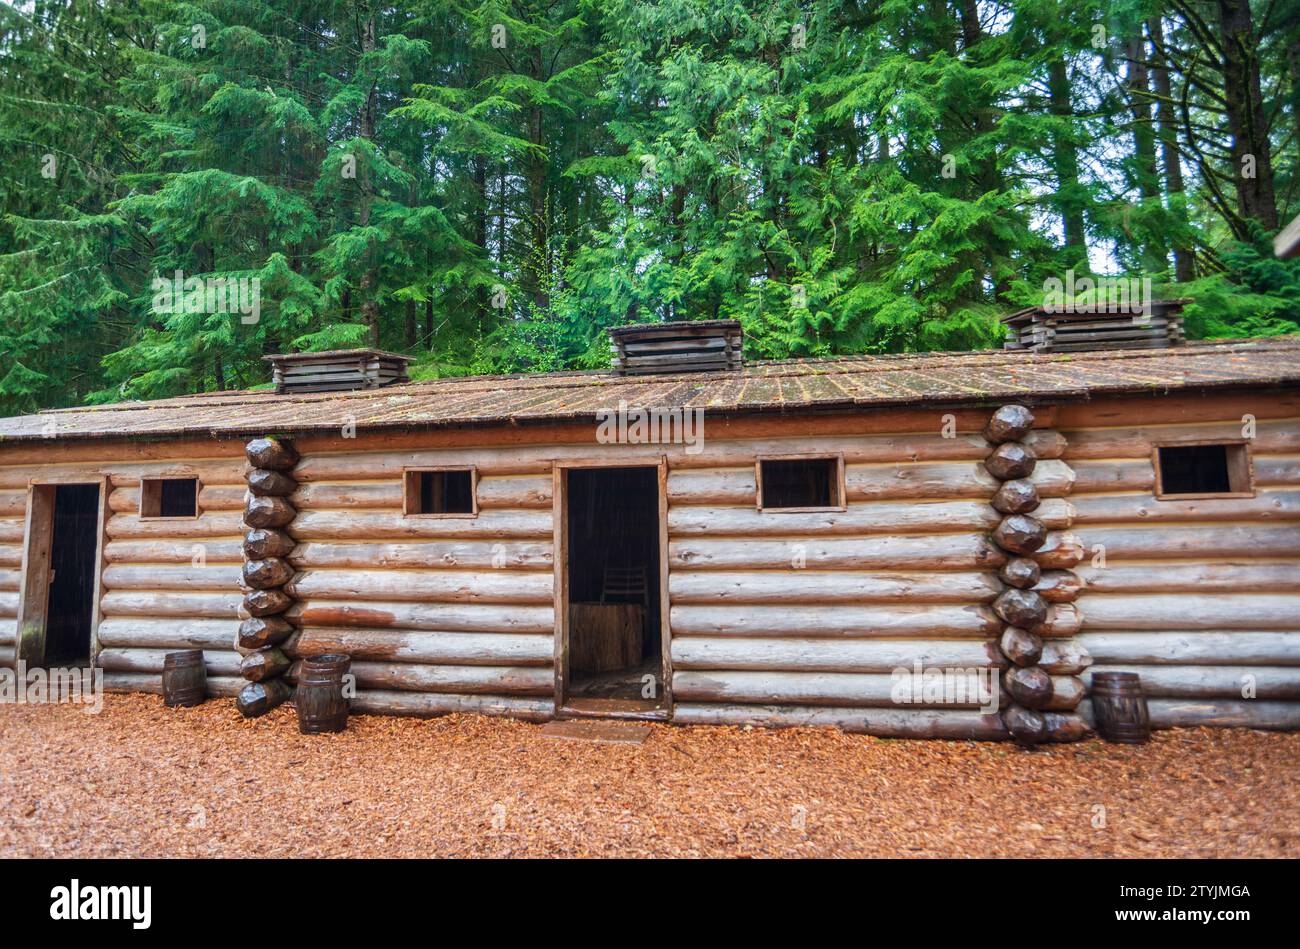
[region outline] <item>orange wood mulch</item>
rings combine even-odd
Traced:
[[[288,707],[255,721],[241,720],[229,700],[212,700],[199,708],[169,710],[153,695],[109,695],[99,716],[68,706],[0,706],[0,857],[31,856],[892,856],[1279,857],[1300,855],[1300,734],[1205,729],[1158,732],[1149,746],[1112,746],[1096,740],[1028,752],[997,743],[884,740],[817,729],[775,730],[654,725],[643,744],[559,741],[542,736],[539,725],[473,715],[424,720],[355,716],[342,735],[302,736]]]

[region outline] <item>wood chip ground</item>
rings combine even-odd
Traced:
[[[0,706],[0,856],[527,856],[891,856],[1282,857],[1300,854],[1300,734],[1204,729],[1159,732],[1149,746],[1114,746],[1095,740],[1029,752],[999,743],[885,740],[818,729],[774,730],[654,725],[644,744],[557,741],[543,737],[537,724],[464,715],[425,720],[356,716],[342,735],[302,736],[289,707],[252,722],[241,719],[228,699],[171,711],[154,695],[109,695],[99,716],[70,706]]]

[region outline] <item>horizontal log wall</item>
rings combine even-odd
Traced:
[[[941,413],[935,412],[930,431],[852,438],[806,437],[780,445],[705,447],[718,460],[708,467],[674,467],[667,482],[674,716],[677,722],[827,725],[874,734],[917,737],[1006,738],[999,715],[982,713],[973,698],[901,704],[895,694],[897,668],[975,672],[996,691],[998,673],[1008,664],[994,642],[1002,626],[990,605],[1002,588],[995,571],[1007,558],[988,538],[1002,517],[987,504],[998,485],[981,463],[990,446],[979,432],[989,413],[962,420],[976,431],[943,438]],[[845,511],[817,513],[756,510],[754,458],[761,454],[838,454],[845,455]],[[1064,442],[1052,431],[1037,430],[1029,437],[1044,457],[1031,477],[1044,499],[1039,516],[1061,542],[1074,517],[1068,499],[1074,472],[1059,458]],[[1073,710],[1085,659],[1071,648],[1047,647],[1044,662],[1060,679],[1061,709]],[[1073,605],[1053,606],[1048,635],[1067,637],[1079,626]]]
[[[286,589],[297,601],[289,615],[301,629],[283,647],[293,660],[340,650],[353,656],[359,694],[355,708],[405,714],[471,710],[544,718],[553,714],[554,651],[552,473],[554,463],[654,463],[661,451],[668,454],[669,597],[679,708],[743,709],[726,720],[743,721],[767,700],[762,683],[774,675],[784,704],[796,708],[837,705],[877,708],[891,670],[919,656],[995,672],[1001,660],[991,641],[999,624],[988,606],[998,591],[993,573],[1004,558],[986,536],[998,520],[986,503],[996,485],[980,464],[989,447],[979,432],[987,412],[960,413],[956,437],[942,437],[943,412],[908,413],[893,419],[858,420],[810,438],[807,426],[761,425],[734,437],[709,438],[700,452],[687,453],[681,446],[595,446],[578,443],[427,447],[410,435],[356,441],[299,439],[298,489],[289,499],[299,512],[288,529],[299,544],[289,559],[298,572]],[[846,511],[829,513],[757,513],[754,468],[756,456],[842,452],[846,462]],[[401,516],[403,468],[476,465],[480,514],[472,518],[413,518]],[[1058,457],[1065,444],[1051,431],[1037,431],[1030,438],[1044,458],[1034,478],[1045,498],[1043,520],[1063,533],[1074,515],[1066,499],[1074,474]],[[936,710],[918,705],[879,720],[900,733],[986,733],[989,725],[956,706]],[[1064,638],[1078,628],[1072,605],[1055,606],[1050,625]],[[1065,677],[1079,672],[1080,659],[1067,648],[1052,652],[1053,670]],[[796,545],[805,567],[790,567]],[[740,677],[719,686],[720,674]]]
[[[287,676],[294,681],[302,658],[333,652],[350,654],[358,692],[351,705],[355,711],[419,716],[468,711],[543,720],[554,716],[554,638],[551,465],[540,448],[524,459],[491,447],[478,451],[421,450],[406,453],[313,451],[307,446],[293,475],[301,482],[289,499],[299,512],[287,530],[298,543],[289,560],[298,572],[285,589],[297,601],[287,615],[300,629],[282,647],[294,663]],[[478,467],[476,517],[404,517],[402,468],[458,464]]]
[[[974,708],[892,704],[889,676],[900,665],[1001,671],[1008,664],[997,647],[996,572],[1007,557],[988,537],[997,520],[987,501],[998,485],[981,464],[990,447],[980,432],[990,410],[957,411],[957,437],[942,438],[940,412],[883,413],[832,420],[717,422],[699,453],[676,446],[594,446],[588,429],[558,439],[479,445],[501,433],[411,434],[299,439],[291,592],[298,631],[283,647],[292,660],[338,650],[352,654],[360,691],[354,709],[417,716],[469,710],[542,720],[553,715],[552,468],[555,462],[651,463],[668,454],[669,597],[676,722],[826,724],[884,735],[1005,738],[1000,719]],[[1273,395],[1252,410],[1259,420],[1253,447],[1256,498],[1158,502],[1149,450],[1157,439],[1227,437],[1240,432],[1238,397],[1200,400],[1173,396],[1037,409],[1040,427],[1023,440],[1040,458],[1031,478],[1045,501],[1035,514],[1050,532],[1034,558],[1045,570],[1073,567],[1089,585],[1078,598],[1046,573],[1039,589],[1049,606],[1040,661],[1061,697],[1043,714],[1062,730],[1079,727],[1091,712],[1078,690],[1096,670],[1131,669],[1144,674],[1156,725],[1219,723],[1293,728],[1300,719],[1300,399]],[[233,642],[239,625],[243,443],[159,443],[43,450],[0,448],[0,661],[12,656],[27,483],[33,475],[66,480],[103,474],[111,479],[99,638],[109,687],[156,690],[166,650],[203,648],[214,694],[234,694],[241,682]],[[753,460],[759,455],[843,453],[846,510],[823,513],[757,512]],[[478,518],[406,518],[401,515],[403,467],[461,465],[478,467]],[[199,475],[201,516],[191,521],[140,520],[137,511],[141,476]],[[1097,545],[1105,547],[1105,567],[1090,562]],[[1248,675],[1257,698],[1240,697]]]
[[[1177,425],[1151,411],[1162,400],[1111,404],[1104,412],[1088,406],[1062,408],[1058,422],[1068,442],[1062,459],[1075,471],[1073,532],[1086,555],[1077,570],[1088,585],[1077,601],[1083,624],[1076,641],[1092,655],[1093,665],[1081,675],[1087,683],[1099,671],[1139,672],[1155,727],[1214,725],[1285,728],[1300,727],[1300,402],[1294,395],[1271,393],[1254,398],[1243,396],[1177,400],[1185,419]],[[1255,416],[1255,433],[1250,442],[1256,492],[1254,498],[1156,499],[1152,450],[1156,444],[1184,440],[1241,439],[1244,415]],[[1092,710],[1085,702],[1080,711],[1089,718]]]
[[[203,648],[211,695],[233,695],[239,684],[235,640],[240,618],[240,511],[245,490],[242,442],[208,440],[134,444],[49,445],[34,449],[12,446],[0,450],[0,663],[12,660],[28,484],[33,480],[68,482],[108,479],[106,539],[101,585],[98,663],[104,668],[106,689],[160,692],[164,655],[171,650]],[[199,477],[199,515],[194,518],[142,519],[139,515],[142,477]]]

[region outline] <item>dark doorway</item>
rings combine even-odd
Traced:
[[[57,485],[55,495],[50,558],[51,578],[48,597],[44,664],[48,667],[88,664],[91,653],[91,631],[95,578],[95,564],[98,534],[99,485]]]
[[[569,682],[567,692],[570,706],[604,702],[615,703],[619,709],[654,708],[663,703],[660,580],[658,469],[652,467],[570,469],[567,474],[568,626]]]

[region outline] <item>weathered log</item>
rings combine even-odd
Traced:
[[[1025,406],[1014,404],[1009,404],[1001,407],[994,412],[984,431],[985,437],[995,444],[1019,440],[1029,433],[1035,421],[1033,413]]]
[[[253,617],[243,621],[239,627],[237,645],[245,649],[257,649],[278,644],[286,639],[294,630],[294,626],[282,617],[278,616]]]
[[[1068,441],[1061,432],[1040,428],[1029,432],[1021,441],[1033,454],[1039,461],[1050,459],[1062,459],[1068,448]]]
[[[1045,640],[1042,655],[1036,663],[1051,675],[1076,675],[1084,671],[1093,663],[1093,659],[1086,648],[1075,639],[1059,639],[1057,640]]]
[[[943,534],[938,535],[900,536],[879,535],[866,544],[859,538],[821,538],[814,536],[803,539],[737,541],[732,538],[696,538],[669,541],[670,570],[697,569],[787,569],[798,566],[816,569],[901,570],[966,569],[1002,565],[1006,556],[989,541],[986,534]]]
[[[1083,623],[1083,615],[1075,604],[1067,603],[1049,605],[1046,619],[1041,626],[1032,630],[1035,634],[1046,640],[1067,638],[1078,633]]]
[[[297,549],[297,541],[283,530],[271,528],[255,528],[247,531],[241,549],[244,561],[270,559],[287,557]]]
[[[1032,558],[1042,569],[1066,568],[1073,567],[1085,558],[1086,553],[1080,538],[1071,531],[1049,533],[1043,545],[1033,553]]]
[[[1147,702],[1151,726],[1156,728],[1195,727],[1237,727],[1257,729],[1300,730],[1300,703],[1252,700],[1236,701],[1223,699],[1167,698],[1152,698]],[[1080,714],[1087,720],[1093,719],[1089,701],[1080,704]]]
[[[499,510],[482,511],[475,517],[451,518],[407,518],[397,511],[349,511],[345,510],[301,511],[292,521],[289,531],[294,538],[308,538],[314,541],[435,538],[459,538],[496,541],[501,540],[553,537],[552,512],[543,510]]]
[[[1033,451],[1020,442],[1007,442],[997,446],[985,460],[984,465],[991,475],[1001,481],[1027,478],[1033,473],[1036,462],[1036,458]]]
[[[241,689],[236,700],[236,707],[243,716],[250,718],[262,715],[270,711],[290,697],[292,690],[282,678],[273,678],[268,680],[249,683]]]
[[[209,650],[232,650],[237,637],[239,625],[238,620],[188,619],[115,618],[107,617],[101,621],[98,632],[99,644],[105,648],[118,647],[126,649],[148,648],[163,650],[194,648]]]
[[[1009,626],[1004,630],[999,642],[999,649],[1014,665],[1025,667],[1038,663],[1043,651],[1043,640],[1025,629],[1015,626]]]
[[[458,694],[523,695],[553,695],[555,686],[553,673],[549,668],[524,666],[514,667],[471,665],[432,665],[408,663],[354,661],[351,666],[358,688]],[[286,677],[296,682],[301,663],[296,661]]]
[[[1043,712],[1043,718],[1046,725],[1047,735],[1046,740],[1060,743],[1078,741],[1087,737],[1091,734],[1092,730],[1085,720],[1080,715],[1073,713],[1051,712]]]
[[[110,693],[131,692],[162,693],[162,676],[158,673],[120,672],[104,671],[103,676],[103,686],[105,691]],[[209,696],[234,697],[245,684],[245,680],[236,676],[208,676],[206,684],[206,691]]]
[[[484,633],[331,627],[305,627],[284,642],[281,647],[292,659],[334,653],[345,653],[357,660],[439,665],[551,666],[554,654],[554,635]]]
[[[1031,709],[1042,709],[1050,705],[1053,695],[1053,678],[1038,666],[1008,668],[1003,674],[1002,681],[1007,691],[1017,703]]]
[[[254,496],[249,498],[243,517],[244,523],[253,528],[281,528],[293,522],[297,514],[293,505],[283,498]]]
[[[1048,735],[1048,727],[1043,715],[1038,712],[1020,705],[1014,704],[1002,711],[1002,719],[1010,735],[1017,743],[1025,745],[1035,745],[1045,740]]]
[[[1047,529],[1043,522],[1029,515],[1013,514],[1004,517],[993,532],[993,539],[1003,549],[1015,554],[1031,554],[1043,546],[1047,538]]]
[[[20,518],[25,516],[27,505],[27,492],[19,489],[0,490],[0,518]]]
[[[1134,630],[1253,629],[1300,630],[1300,592],[1275,594],[1145,595],[1111,594],[1085,597],[1089,631],[1120,629]]]
[[[1061,603],[1074,601],[1086,587],[1084,580],[1072,570],[1049,570],[1043,572],[1039,583],[1033,589],[1049,603]]]
[[[517,542],[427,540],[408,543],[363,542],[352,544],[305,542],[299,545],[290,556],[291,563],[300,568],[327,567],[364,569],[415,568],[462,570],[551,570],[553,561],[550,539],[544,542]]]
[[[469,713],[504,716],[534,722],[547,721],[554,717],[554,701],[538,697],[526,697],[377,690],[361,690],[350,701],[350,712],[421,717],[429,717],[453,713]]]
[[[1285,522],[1300,520],[1300,490],[1261,490],[1254,498],[1157,499],[1149,495],[1105,495],[1080,497],[1076,506],[1080,523],[1119,522],[1132,521],[1146,524],[1184,521]]]
[[[1007,585],[1021,589],[1029,589],[1039,582],[1041,574],[1040,566],[1033,560],[1022,557],[1017,557],[1007,561],[999,571],[998,576]]]
[[[105,592],[100,601],[101,612],[105,616],[153,617],[160,616],[206,618],[216,619],[237,617],[241,598],[235,590],[224,592],[194,592],[138,590],[115,590]],[[0,601],[6,595],[0,594]]]
[[[1033,483],[1027,479],[1015,479],[1002,483],[990,501],[991,506],[1002,514],[1026,514],[1040,507],[1041,499]]]
[[[725,603],[799,603],[822,604],[856,602],[990,602],[1002,588],[988,572],[877,573],[788,569],[784,571],[679,571],[669,574],[669,592],[672,603],[720,604]]]
[[[240,522],[241,516],[238,512],[205,512],[194,518],[142,518],[134,514],[115,514],[110,517],[105,527],[105,532],[111,540],[155,539],[161,541],[172,541],[185,540],[191,545],[208,543],[210,538],[226,538],[241,532]],[[21,540],[22,522],[16,522],[20,530],[17,540]],[[13,522],[0,521],[0,527]],[[0,532],[0,542],[4,541]],[[192,554],[185,559],[191,560]]]
[[[1044,622],[1047,616],[1048,605],[1039,594],[1033,591],[1012,588],[1006,590],[994,600],[993,609],[1001,619],[1010,624],[1031,631]]]
[[[245,595],[242,605],[245,611],[252,617],[264,617],[278,614],[283,612],[293,605],[294,599],[281,589],[261,589],[251,591]]]
[[[1106,460],[1096,461],[1080,461],[1073,466],[1077,471],[1077,481],[1073,489],[1080,494],[1117,491],[1150,492],[1154,486],[1154,470],[1149,455],[1139,460],[1125,461]],[[1262,457],[1252,459],[1256,487],[1294,485],[1300,483],[1300,462],[1294,459]]]
[[[312,600],[296,603],[286,615],[303,626],[350,626],[367,628],[420,629],[447,631],[513,633],[554,632],[554,604],[536,605],[458,603],[422,603],[387,601]]]
[[[288,471],[299,463],[299,455],[290,442],[273,437],[251,439],[245,447],[245,454],[252,467],[279,471]]]
[[[39,468],[42,479],[59,482],[76,481],[93,472],[97,476],[101,471],[109,476],[111,488],[138,487],[141,478],[195,478],[206,484],[236,484],[241,482],[244,468],[242,458],[233,457],[225,460],[196,460],[161,463],[157,461],[111,461],[107,465],[102,443],[97,457],[88,464],[63,464],[52,461],[49,457],[61,450],[56,438],[55,443],[41,444],[42,457],[26,467],[13,467],[10,460],[0,467],[0,489],[21,489],[25,495],[32,476],[32,468]],[[132,447],[123,447],[122,452],[130,451]],[[6,452],[6,459],[11,455],[11,450]]]
[[[1242,700],[1300,700],[1300,669],[1293,667],[1267,666],[1168,666],[1112,665],[1095,665],[1085,673],[1084,678],[1091,686],[1093,674],[1109,672],[1134,672],[1141,675],[1142,692],[1148,697],[1189,698],[1220,698]]]
[[[202,566],[195,566],[188,564],[175,566],[134,564],[110,564],[105,567],[102,577],[104,588],[110,590],[168,590],[191,591],[229,591],[239,584],[239,567],[232,564],[209,563]],[[4,582],[0,580],[0,589],[6,589]]]
[[[1129,459],[1150,458],[1155,444],[1168,437],[1168,429],[1162,425],[1145,428],[1101,428],[1072,431],[1066,453],[1070,459]],[[1258,420],[1252,446],[1253,453],[1261,455],[1287,454],[1292,455],[1300,453],[1300,431],[1291,420]],[[1241,438],[1242,426],[1238,415],[1237,420],[1203,425],[1189,425],[1181,428],[1180,434],[1190,439],[1230,442]]]
[[[1090,551],[1103,547],[1109,560],[1134,559],[1193,559],[1204,562],[1240,558],[1283,558],[1300,557],[1300,531],[1293,525],[1247,527],[1231,525],[1205,526],[1170,526],[1157,529],[1143,525],[1129,527],[1092,527],[1078,531],[1080,540]]]
[[[753,507],[671,507],[668,514],[668,530],[674,537],[739,535],[743,536],[788,535],[899,534],[947,530],[988,529],[996,523],[997,516],[984,501],[940,501],[924,504],[905,502],[867,502],[851,505],[847,510],[826,512],[782,512],[760,511]]]
[[[1062,711],[1070,711],[1076,708],[1087,694],[1087,688],[1081,678],[1073,675],[1051,676],[1052,688],[1052,694],[1043,710]]]
[[[174,564],[195,564],[201,561],[209,565],[219,564],[239,566],[244,558],[239,541],[226,538],[216,539],[199,538],[190,540],[173,538],[151,540],[114,540],[104,545],[104,560],[110,564],[124,563],[137,564],[155,563]],[[234,527],[234,533],[238,533],[240,528],[237,523]]]
[[[253,682],[258,682],[280,676],[290,667],[290,659],[277,647],[266,647],[248,653],[242,657],[239,670],[243,678]]]
[[[255,589],[269,589],[281,586],[293,578],[294,568],[285,559],[273,557],[260,560],[247,560],[242,569],[242,576],[245,584]]]
[[[157,649],[112,647],[101,649],[96,661],[98,666],[107,671],[124,672],[144,672],[160,674],[164,668],[166,656],[177,651],[173,649]],[[229,640],[217,648],[203,650],[204,665],[208,676],[220,676],[239,675],[239,656],[229,649]]]
[[[671,639],[672,669],[831,672],[866,672],[889,673],[900,667],[911,668],[918,662],[925,668],[990,668],[1006,666],[1006,660],[991,642],[974,639],[948,640],[863,640],[816,638],[750,638],[688,636]]]
[[[905,705],[917,708],[978,708],[991,706],[998,698],[997,678],[980,670],[971,670],[927,680],[925,675],[910,680],[891,674],[692,670],[674,670],[672,684],[674,699],[678,701],[725,702],[762,705],[786,704],[892,708]]]
[[[1205,632],[1201,631],[1148,632],[1128,630],[1080,633],[1077,642],[1091,654],[1098,665],[1195,665],[1199,666],[1254,665],[1300,666],[1300,632],[1266,631]]]
[[[256,496],[286,497],[292,494],[298,486],[297,481],[282,472],[260,468],[252,468],[247,475],[248,489]]]
[[[1286,589],[1300,589],[1300,563],[1185,563],[1174,562],[1133,566],[1109,563],[1104,567],[1081,564],[1078,571],[1089,589],[1099,593],[1191,592],[1196,593],[1215,593],[1269,592]]]
[[[1001,625],[988,607],[951,605],[896,605],[762,606],[721,606],[673,604],[669,610],[672,635],[749,636],[814,636],[880,638],[904,637],[935,638],[946,636],[993,637],[1001,631]]]
[[[681,702],[674,704],[673,721],[680,724],[725,725],[751,725],[763,727],[824,727],[888,738],[939,738],[969,740],[1003,740],[1008,736],[999,714],[986,714],[974,710],[820,707],[783,704],[758,706],[729,703],[703,703]]]
[[[312,569],[299,574],[286,586],[286,592],[300,599],[345,599],[391,601],[490,603],[553,603],[554,579],[550,572],[499,569],[475,572],[443,570],[421,571]]]

